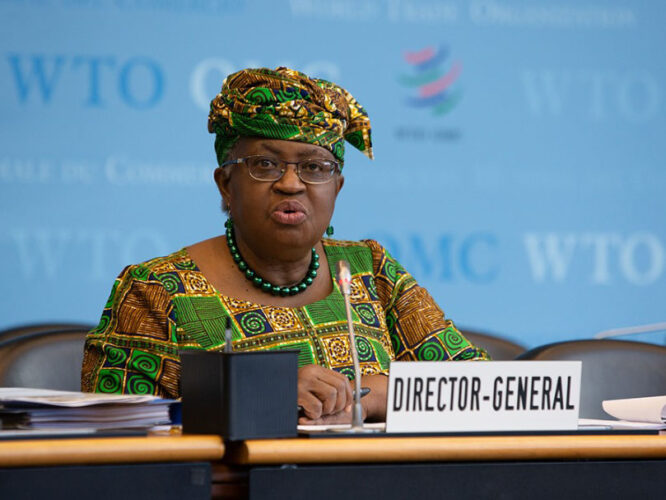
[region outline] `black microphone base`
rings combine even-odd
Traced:
[[[260,351],[231,353],[196,351],[181,351],[182,371],[181,378],[183,431],[187,433],[204,434],[218,434],[229,440],[261,438],[297,437],[297,351]]]

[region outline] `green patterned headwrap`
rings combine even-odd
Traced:
[[[327,148],[342,164],[344,159],[345,140],[369,157],[373,158],[370,121],[364,108],[344,89],[326,80],[311,78],[300,72],[283,67],[273,70],[265,68],[243,70],[230,75],[224,81],[221,92],[211,102],[208,124],[208,131],[216,134],[215,147],[218,164],[222,164],[231,148],[241,136],[254,136],[303,142]]]

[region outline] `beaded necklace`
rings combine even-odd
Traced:
[[[312,284],[317,274],[319,266],[319,256],[313,247],[311,251],[311,261],[307,272],[304,278],[297,284],[293,286],[285,286],[275,285],[263,278],[257,273],[249,267],[242,257],[236,243],[234,233],[233,222],[230,217],[225,223],[227,245],[231,253],[232,258],[246,278],[256,287],[267,293],[282,296],[295,295],[303,292]]]

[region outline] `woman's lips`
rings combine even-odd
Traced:
[[[283,201],[274,207],[271,213],[271,218],[278,223],[288,225],[297,225],[303,222],[307,216],[304,206],[300,202],[292,201]]]

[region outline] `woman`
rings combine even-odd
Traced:
[[[486,359],[486,353],[466,341],[425,291],[376,241],[348,242],[321,238],[328,231],[337,195],[345,182],[342,173],[345,139],[372,159],[370,124],[366,112],[348,92],[335,85],[286,68],[244,70],[229,76],[212,104],[207,127],[216,134],[215,147],[218,164],[214,177],[228,215],[225,234],[193,245],[171,255],[126,268],[116,281],[98,327],[87,336],[82,378],[83,391],[142,393],[179,397],[179,349],[220,350],[227,318],[231,319],[233,350],[295,349],[299,351],[298,402],[305,410],[300,423],[326,423],[351,421],[353,364],[348,341],[344,301],[333,277],[336,262],[343,259],[350,262],[353,280],[351,300],[364,385],[372,390],[362,401],[365,418],[384,420],[389,360]]]

